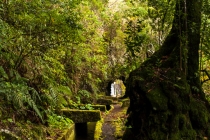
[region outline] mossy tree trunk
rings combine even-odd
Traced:
[[[127,125],[129,125],[124,135],[124,140],[130,139],[145,140],[194,140],[207,138],[210,139],[210,122],[209,103],[205,100],[205,96],[202,90],[199,78],[198,70],[199,68],[199,56],[198,52],[200,40],[201,10],[202,0],[177,0],[172,28],[164,43],[160,49],[137,69],[131,72],[126,82],[126,93],[130,99],[130,106],[128,110],[129,115]]]

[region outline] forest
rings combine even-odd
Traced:
[[[121,126],[124,130],[121,139],[126,140],[132,139],[137,140],[210,140],[210,37],[210,0],[0,0],[0,140],[6,139],[4,133],[15,135],[15,139],[44,139],[57,139],[57,134],[68,128],[74,122],[60,111],[65,108],[92,110],[92,106],[103,96],[110,96],[111,83],[118,82],[123,90],[121,99],[130,99],[130,103],[126,113],[127,115],[125,126]]]

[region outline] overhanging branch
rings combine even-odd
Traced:
[[[201,80],[201,84],[202,84],[210,80],[210,75],[206,69],[200,71],[203,72],[207,75],[208,79],[206,79],[202,81]]]

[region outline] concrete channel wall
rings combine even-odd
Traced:
[[[75,124],[71,124],[73,125],[68,129],[66,129],[62,135],[58,140],[76,140],[77,136],[76,135],[76,131]],[[93,136],[94,137],[93,140],[99,140],[100,137],[102,132],[101,128],[102,126],[102,121],[98,121],[94,124],[96,124]],[[88,134],[87,137],[89,137]]]

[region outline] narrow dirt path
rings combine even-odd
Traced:
[[[125,119],[126,121],[126,117],[125,113],[127,109],[125,108],[121,108],[121,105],[119,104],[113,104],[114,108],[108,113],[110,114],[105,114],[103,115],[104,121],[102,128],[102,134],[103,140],[118,140],[122,139],[124,125]]]

